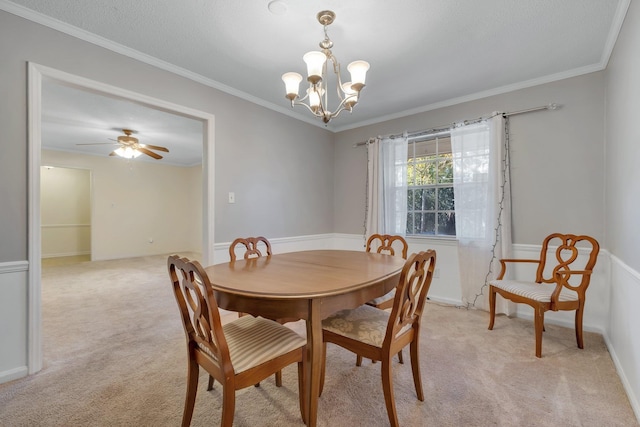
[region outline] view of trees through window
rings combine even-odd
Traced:
[[[450,135],[448,133],[409,141],[407,173],[408,174],[407,235],[432,235],[455,236],[455,222],[453,180],[453,164]]]

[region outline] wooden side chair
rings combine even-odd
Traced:
[[[265,256],[272,256],[272,248],[268,239],[262,236],[257,237],[237,238],[231,244],[229,247],[230,262],[237,260],[237,247],[244,247],[243,259],[255,258],[263,256],[263,251]],[[282,386],[282,376],[281,371],[275,372],[275,380],[277,388]],[[211,390],[213,383],[213,377],[210,376],[208,390]],[[245,313],[239,313],[239,317],[245,316]],[[275,320],[279,323],[286,323],[283,321]],[[258,387],[260,384],[256,382],[255,386]]]
[[[401,255],[403,259],[407,260],[408,244],[402,236],[396,235],[388,235],[372,234],[368,239],[366,245],[366,252],[370,252],[374,251],[378,253],[386,253],[393,256],[397,253]],[[388,293],[366,303],[380,309],[387,309],[392,307],[395,293],[395,289]]]
[[[366,245],[366,252],[370,252],[374,251],[378,253],[385,253],[393,256],[397,254],[401,255],[403,259],[407,260],[408,244],[402,236],[396,235],[388,235],[372,234],[368,239]],[[367,302],[367,304],[383,310],[392,308],[395,294],[395,288],[391,292]],[[362,356],[357,356],[356,366],[361,366],[362,360]],[[400,363],[404,363],[402,351],[399,351],[398,356]]]
[[[236,247],[240,245],[244,246],[245,250],[243,255],[244,259],[263,256],[263,252],[259,248],[263,247],[264,255],[268,256],[272,255],[272,250],[270,242],[264,237],[260,236],[258,237],[238,238],[233,241],[229,248],[230,261],[234,261],[237,259],[236,252]]]
[[[410,345],[410,356],[415,389],[419,400],[424,402],[424,397],[420,372],[419,351],[420,324],[428,291],[432,280],[436,259],[436,251],[428,250],[410,256],[405,263],[396,290],[391,313],[365,304],[355,309],[339,311],[323,321],[324,360],[322,365],[321,384],[321,393],[324,383],[327,343],[333,343],[364,357],[381,362],[382,384],[389,421],[392,427],[398,426],[392,380],[392,357],[406,346]]]
[[[599,243],[591,236],[554,233],[544,239],[539,259],[501,259],[501,271],[497,279],[490,282],[489,293],[490,317],[489,330],[493,329],[495,318],[496,294],[514,302],[528,304],[534,309],[534,323],[536,343],[536,357],[540,358],[544,325],[544,313],[549,310],[575,310],[575,329],[578,348],[584,349],[582,325],[586,293],[599,251]],[[508,263],[530,263],[537,264],[535,281],[525,281],[504,279]],[[579,247],[584,247],[588,256],[585,262],[581,261],[579,255]],[[548,249],[556,245],[555,260],[548,256]]]
[[[259,317],[244,316],[222,326],[217,304],[209,278],[200,263],[173,255],[168,258],[168,268],[176,300],[178,304],[186,337],[188,360],[187,387],[182,423],[183,427],[190,426],[195,402],[200,366],[204,369],[223,386],[223,394],[221,426],[232,427],[235,409],[235,391],[255,384],[292,363],[298,362],[299,401],[302,419],[306,421],[306,409],[304,397],[304,365],[306,340],[288,328],[270,320]]]

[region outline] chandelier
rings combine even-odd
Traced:
[[[305,54],[303,59],[307,66],[307,79],[309,86],[304,97],[300,99],[298,93],[302,76],[294,71],[283,74],[282,79],[285,84],[286,92],[286,98],[290,100],[292,108],[296,105],[305,105],[315,116],[321,118],[325,124],[344,110],[351,112],[358,101],[360,92],[365,85],[366,73],[370,66],[366,61],[358,60],[350,63],[347,68],[350,73],[351,81],[343,83],[340,74],[340,65],[331,51],[333,44],[327,34],[327,27],[335,20],[335,13],[329,10],[318,12],[317,17],[318,22],[323,25],[325,37],[318,45],[323,51],[312,51]],[[330,61],[337,80],[336,90],[339,103],[333,112],[328,109],[328,74],[327,69]]]

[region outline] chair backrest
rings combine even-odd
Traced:
[[[168,265],[169,275],[172,282],[174,294],[178,304],[186,336],[187,344],[190,353],[202,351],[211,359],[218,368],[224,370],[227,365],[232,370],[228,346],[224,336],[218,308],[208,276],[198,261],[191,261],[186,258],[181,258],[176,255],[168,257]]]
[[[411,254],[404,264],[396,290],[393,305],[385,338],[385,344],[389,341],[395,339],[400,331],[404,328],[410,325],[414,328],[418,327],[424,307],[426,299],[432,280],[436,262],[436,252],[433,250],[428,250],[417,253]]]
[[[599,250],[599,244],[594,238],[584,235],[579,235],[555,233],[546,237],[543,242],[540,255],[540,262],[537,269],[536,276],[536,282],[541,283],[557,283],[557,277],[561,277],[568,282],[571,278],[569,274],[562,275],[558,276],[557,273],[583,271],[587,273],[575,275],[580,278],[581,282],[577,285],[568,287],[574,290],[580,289],[583,293],[589,285],[591,272],[596,263]],[[587,258],[579,256],[579,248],[586,250],[588,254]],[[549,251],[550,248],[557,247],[552,255]]]
[[[387,253],[391,255],[395,255],[397,251],[401,254],[403,259],[407,259],[408,248],[408,244],[402,236],[396,235],[388,235],[372,234],[368,239],[366,245],[366,252],[371,252],[375,249],[376,253]]]
[[[259,257],[263,255],[259,248],[260,246],[264,246],[264,251],[267,256],[272,255],[272,251],[270,243],[265,237],[260,236],[256,237],[238,238],[233,241],[229,248],[230,261],[236,261],[236,246],[242,244],[245,248],[244,259],[248,259],[252,257]]]

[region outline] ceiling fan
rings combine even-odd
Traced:
[[[139,156],[143,154],[147,155],[155,159],[162,159],[163,157],[151,150],[166,152],[170,152],[167,148],[148,144],[143,144],[139,142],[138,138],[131,136],[135,131],[128,129],[122,129],[124,135],[118,136],[116,140],[112,140],[117,144],[121,146],[110,153],[109,156],[118,156],[131,159]],[[79,145],[98,145],[103,143],[96,143],[94,144],[76,144]]]

